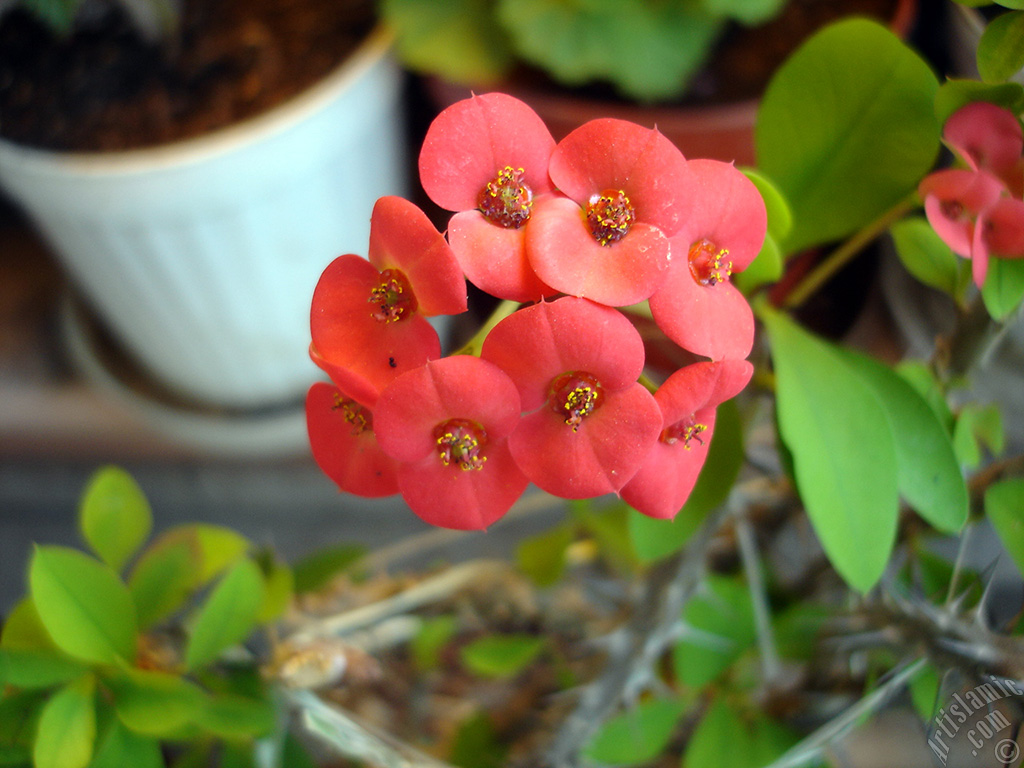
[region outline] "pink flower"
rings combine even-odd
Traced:
[[[444,238],[414,204],[396,196],[379,199],[372,214],[368,261],[356,255],[339,256],[324,271],[314,291],[311,314],[312,358],[350,398],[372,407],[382,388],[399,375],[441,355],[440,340],[424,316],[465,312],[468,300],[464,278]]]
[[[623,120],[601,119],[586,123],[569,134],[557,146],[551,158],[549,173],[554,184],[566,197],[556,196],[539,200],[527,234],[527,252],[533,268],[544,282],[561,292],[611,306],[623,306],[641,301],[653,294],[669,261],[668,235],[673,234],[683,220],[688,205],[687,162],[677,148],[660,133]]]
[[[520,400],[513,382],[497,366],[475,357],[461,355],[432,361],[397,378],[382,392],[374,413],[376,435],[382,449],[398,462],[397,475],[398,488],[411,509],[426,522],[437,526],[464,530],[485,528],[504,515],[529,484],[510,455],[507,439],[520,420]]]
[[[944,127],[943,136],[947,144],[956,151],[971,169],[987,171],[1001,180],[1007,187],[1013,197],[1020,198],[1022,194],[1022,176],[1024,172],[1022,157],[1024,150],[1024,132],[1019,121],[1012,112],[987,102],[974,102],[962,107],[948,119]]]
[[[618,491],[634,473],[661,431],[661,415],[652,395],[637,381],[644,364],[643,344],[637,331],[620,312],[579,298],[565,297],[524,308],[501,321],[486,337],[481,356],[506,371],[518,389],[526,414],[508,441],[513,456],[527,478],[546,491],[565,498],[585,498]]]
[[[373,416],[369,409],[342,394],[337,388],[321,381],[312,385],[306,397],[306,417],[311,449],[317,465],[342,491],[365,497],[381,497],[398,493],[396,462],[381,451],[373,432]]]
[[[659,327],[672,340],[690,352],[716,360],[745,358],[752,348],[754,333],[753,315],[745,299],[730,281],[730,275],[746,268],[759,252],[766,233],[767,219],[764,203],[755,186],[739,171],[730,164],[714,160],[693,160],[688,163],[689,171],[687,189],[689,202],[685,217],[671,241],[672,263],[659,288],[650,299],[651,313]]]
[[[703,466],[714,430],[716,406],[739,393],[749,381],[754,367],[746,361],[729,360],[720,362],[703,362],[690,365],[677,371],[664,382],[654,396],[661,410],[665,425],[657,441],[634,476],[621,490],[622,499],[647,516],[663,519],[673,518],[686,502]]]
[[[457,212],[448,223],[448,239],[467,278],[481,289],[499,298],[530,302],[554,292],[535,275],[526,258],[525,233],[538,197],[553,192],[547,173],[549,159],[555,143],[544,123],[527,104],[502,93],[491,93],[457,102],[439,114],[428,129],[419,159],[420,180],[428,196],[443,209]]]

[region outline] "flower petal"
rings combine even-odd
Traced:
[[[1016,167],[1024,149],[1024,133],[1019,122],[1013,113],[992,103],[981,101],[968,104],[958,110],[946,122],[943,132],[944,140],[974,169],[987,170],[998,176],[1002,176]]]
[[[434,227],[424,212],[412,202],[396,196],[386,196],[378,199],[372,212],[368,254],[369,262],[381,272],[387,269],[399,269],[404,273],[416,295],[420,313],[425,316],[458,314],[467,310],[467,293],[465,281],[458,262],[444,238]]]
[[[658,228],[637,222],[621,240],[605,245],[598,242],[587,227],[580,207],[570,198],[552,197],[538,202],[526,232],[527,252],[531,265],[540,279],[560,292],[589,299],[610,306],[625,306],[642,301],[650,296],[657,287],[662,274],[668,265],[669,241]]]
[[[528,105],[513,97],[499,93],[488,93],[457,102],[444,110],[434,119],[427,131],[419,158],[419,169],[422,186],[431,200],[444,209],[452,211],[470,210],[477,207],[479,195],[489,181],[495,178],[497,171],[507,166],[524,171],[524,180],[535,195],[552,191],[547,172],[549,159],[555,143],[544,123]]]
[[[979,227],[990,250],[994,255],[1006,258],[1017,258],[1024,257],[1024,201],[1004,197],[996,203],[984,214],[983,223],[979,221]]]
[[[346,397],[336,388],[321,381],[311,386],[306,399],[306,418],[311,450],[318,466],[342,491],[365,497],[382,497],[398,493],[397,463],[381,450],[373,433],[372,416],[368,410]]]
[[[717,362],[698,362],[677,370],[658,388],[655,398],[661,409],[666,424],[672,424],[705,408],[714,407],[738,394],[748,384],[753,372],[753,367],[747,360],[722,360]]]

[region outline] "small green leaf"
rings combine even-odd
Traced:
[[[925,362],[918,360],[907,360],[898,364],[895,369],[898,375],[905,381],[912,386],[931,408],[948,434],[953,432],[954,418],[945,397],[944,392],[933,371]]]
[[[485,636],[463,647],[460,657],[467,668],[475,674],[486,677],[503,678],[513,677],[532,663],[546,645],[546,638],[527,635],[503,635],[501,636]]]
[[[977,101],[987,101],[1017,113],[1024,104],[1024,86],[1016,83],[988,84],[966,79],[948,79],[939,89],[935,102],[935,110],[938,121],[943,125],[957,110],[970,103]]]
[[[988,271],[982,291],[982,298],[989,313],[995,320],[1005,320],[1020,307],[1024,294],[1024,259],[1010,259],[992,258],[989,262]]]
[[[745,585],[733,579],[720,576],[708,576],[706,593],[689,600],[683,615],[684,624],[691,631],[673,648],[673,660],[676,674],[683,683],[693,688],[702,688],[716,678],[734,662],[757,639],[750,595]]]
[[[441,650],[454,636],[458,628],[458,619],[450,614],[425,619],[418,632],[411,641],[410,648],[416,669],[421,672],[437,668],[440,661]]]
[[[781,276],[784,270],[784,256],[780,246],[772,234],[767,234],[761,249],[756,257],[746,269],[733,275],[732,279],[737,288],[746,295],[750,294],[757,288],[763,285],[776,282]]]
[[[585,749],[584,754],[587,759],[596,763],[609,766],[636,766],[646,764],[657,758],[667,746],[686,707],[685,703],[675,699],[650,699],[639,703],[627,711],[607,720],[594,735]]]
[[[798,739],[790,730],[759,714],[744,715],[734,710],[723,697],[719,697],[712,704],[695,730],[686,748],[683,765],[687,768],[757,768],[770,764],[794,745]]]
[[[111,568],[78,551],[56,546],[37,547],[31,561],[29,573],[32,596],[41,620],[58,647],[75,657],[103,664],[113,664],[134,659],[137,633],[135,610],[128,590]]]
[[[990,487],[986,492],[984,499],[985,512],[997,533],[1003,545],[1020,572],[1024,575],[1024,478],[1016,478],[1000,482]]]
[[[136,607],[140,627],[146,629],[173,614],[184,605],[193,588],[200,561],[198,546],[193,542],[182,539],[175,541],[161,541],[146,549],[136,563],[129,578],[128,586]]]
[[[960,261],[924,218],[914,217],[899,221],[890,228],[897,254],[905,267],[920,282],[944,292],[953,297],[959,297],[962,291]]]
[[[525,539],[517,546],[516,559],[519,569],[540,587],[549,586],[557,582],[564,572],[566,562],[565,554],[573,539],[573,528],[571,524],[562,524],[542,533]]]
[[[484,712],[476,712],[459,724],[454,740],[449,761],[460,768],[502,768],[505,764],[505,755],[508,750],[508,745],[502,744],[489,717]]]
[[[920,718],[926,723],[930,723],[935,716],[938,706],[938,697],[940,681],[937,671],[930,663],[913,677],[908,685],[911,695],[912,703]]]
[[[769,332],[776,375],[778,420],[781,437],[792,454],[797,486],[814,528],[833,566],[851,586],[864,593],[876,583],[884,570],[895,541],[899,504],[895,443],[887,414],[871,387],[860,380],[833,347],[811,335],[781,313],[766,309],[760,313]]]
[[[36,735],[39,716],[49,697],[49,693],[34,690],[14,692],[10,691],[0,697],[0,753],[8,762],[0,761],[0,764],[22,766],[31,764],[32,748]]]
[[[147,500],[139,487],[131,476],[121,468],[108,466],[96,472],[89,481],[80,504],[79,523],[82,536],[97,555],[118,573],[149,535],[152,528],[152,514]]]
[[[880,24],[863,19],[849,19],[829,25],[810,38],[776,71],[760,105],[755,134],[758,165],[776,184],[792,208],[794,225],[782,246],[790,253],[847,236],[906,198],[933,165],[939,148],[940,131],[932,107],[938,84],[928,65],[916,53]]]
[[[294,581],[296,594],[303,594],[316,591],[325,586],[336,576],[350,569],[366,556],[367,548],[359,545],[339,545],[320,550],[302,559],[294,565]]]
[[[954,431],[954,446],[960,464],[973,469],[982,462],[982,445],[987,446],[993,455],[1001,455],[1005,445],[1005,438],[1001,414],[995,404],[984,406],[969,404],[962,408],[958,415]]]
[[[739,411],[734,401],[727,401],[717,408],[715,429],[704,467],[689,498],[674,520],[657,520],[633,511],[629,518],[630,539],[637,557],[644,563],[653,562],[680,550],[708,515],[725,501],[738,475],[744,459],[743,439]]]
[[[923,518],[940,531],[951,533],[958,532],[967,521],[969,501],[967,489],[950,436],[933,411],[919,394],[893,370],[873,359],[850,350],[841,350],[845,361],[874,392],[890,420],[896,452],[897,481],[900,493]]]
[[[259,624],[268,624],[281,617],[289,607],[294,593],[294,578],[292,570],[283,562],[276,559],[269,554],[264,563],[261,561],[260,566],[264,579],[264,604],[257,618]]]
[[[96,734],[96,717],[94,700],[95,682],[90,674],[68,685],[50,698],[41,713],[33,754],[35,768],[85,768],[92,758]]]
[[[133,732],[151,736],[169,736],[200,717],[204,695],[202,690],[179,676],[163,672],[139,670],[125,670],[122,674],[109,681],[117,714],[122,723]]]
[[[0,648],[27,650],[49,650],[57,648],[43,624],[31,596],[27,596],[20,600],[4,619],[0,641]]]
[[[745,168],[743,172],[755,186],[761,195],[766,207],[767,217],[767,232],[776,240],[784,240],[792,229],[793,221],[793,215],[784,194],[772,180],[762,172],[758,170]]]
[[[220,581],[210,595],[197,616],[186,647],[185,664],[187,669],[196,669],[214,660],[222,651],[247,637],[253,629],[264,601],[263,580],[258,568],[251,560],[244,559],[238,562]]]
[[[127,730],[117,719],[112,720],[97,749],[96,754],[89,768],[161,768],[165,765],[159,741]]]
[[[1024,12],[1012,11],[1000,15],[988,23],[979,41],[977,51],[977,67],[982,79],[988,83],[998,83],[1008,80],[1024,67]]]
[[[161,540],[175,540],[179,538],[196,542],[200,556],[200,567],[196,575],[195,586],[204,585],[242,558],[250,548],[250,541],[235,531],[225,527],[208,524],[186,524],[169,530],[162,535]]]
[[[44,688],[66,683],[79,678],[89,669],[86,665],[56,650],[18,649],[0,648],[0,689],[4,683],[25,689]]]
[[[231,739],[260,737],[272,732],[275,728],[277,715],[273,704],[270,700],[252,698],[229,694],[222,694],[206,698],[198,724],[207,731],[223,738]]]

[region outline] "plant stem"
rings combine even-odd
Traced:
[[[880,216],[858,231],[833,251],[805,277],[795,287],[785,299],[784,306],[790,309],[798,307],[812,295],[838,271],[849,262],[893,223],[903,217],[919,203],[915,192],[902,200]]]
[[[454,354],[459,355],[466,355],[479,356],[481,351],[483,342],[488,334],[500,321],[514,312],[521,306],[519,302],[504,299],[494,310],[488,319],[467,343]]]
[[[752,525],[746,516],[746,510],[736,510],[736,518],[735,522],[738,545],[752,602],[761,660],[764,687],[770,689],[779,678],[781,665],[771,624],[771,617],[759,555]]]

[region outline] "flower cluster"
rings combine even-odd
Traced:
[[[449,106],[431,123],[418,161],[422,186],[433,202],[453,214],[443,236],[414,204],[398,198],[381,198],[372,215],[368,260],[346,254],[325,269],[311,301],[311,355],[332,381],[314,384],[306,400],[311,449],[320,467],[342,490],[369,497],[401,493],[411,509],[428,523],[458,529],[484,528],[503,516],[530,483],[560,497],[578,500],[614,492],[644,514],[669,519],[681,508],[697,479],[714,430],[716,406],[743,390],[752,373],[753,315],[729,277],[753,261],[766,234],[766,209],[754,185],[729,163],[688,159],[658,131],[615,119],[589,121],[556,144],[541,119],[523,101],[493,92]],[[465,311],[468,281],[501,301],[495,317],[461,352],[443,357],[437,334],[425,317]],[[656,384],[645,370],[645,346],[630,316],[644,301],[662,333],[697,359]]]
[[[971,259],[974,282],[980,287],[985,283],[990,256],[1010,258],[1024,257],[1024,139],[1020,122],[1012,112],[987,102],[975,102],[962,107],[949,118],[944,127],[943,139],[967,167],[941,170],[927,176],[919,186],[928,220],[936,232],[956,254]]]

